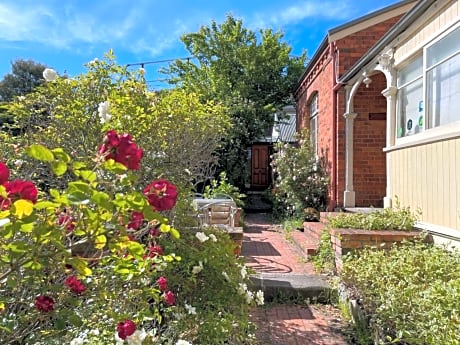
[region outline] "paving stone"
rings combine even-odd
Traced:
[[[271,222],[269,213],[261,214],[245,214],[245,225],[241,255],[245,258],[247,266],[251,268],[255,273],[252,278],[255,285],[265,290],[265,296],[270,298],[281,292],[287,294],[298,294],[311,300],[319,296],[330,288],[325,277],[316,273],[311,263],[306,261],[304,255],[295,244],[287,240],[280,226]],[[251,319],[257,326],[256,336],[260,345],[346,345],[347,343],[341,331],[344,324],[337,309],[329,305],[315,304],[280,304],[275,302],[251,310]]]

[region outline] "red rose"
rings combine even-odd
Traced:
[[[171,291],[167,291],[164,295],[164,300],[165,300],[167,304],[171,306],[175,304],[175,296],[173,292]]]
[[[117,325],[117,329],[118,337],[124,340],[135,332],[136,328],[136,324],[131,320],[126,320],[126,321],[118,323]]]
[[[10,172],[6,164],[2,162],[0,162],[0,185],[3,184],[8,181],[10,174]]]
[[[36,187],[32,182],[28,181],[18,180],[13,180],[15,181],[5,182],[4,184],[6,191],[7,195],[7,199],[0,197],[0,209],[4,210],[8,209],[13,202],[17,200],[22,199],[28,200],[34,203],[38,200],[37,199],[38,191]]]
[[[134,211],[131,213],[131,217],[129,223],[127,224],[127,228],[129,229],[138,230],[141,226],[144,219],[144,216],[142,212]]]
[[[163,248],[159,245],[155,244],[157,245],[150,246],[149,249],[149,253],[148,257],[152,258],[158,256],[162,256],[163,254]]]
[[[163,291],[167,290],[168,286],[168,282],[166,278],[164,277],[160,277],[157,281],[157,283],[161,291]]]
[[[86,286],[75,276],[70,276],[65,279],[64,284],[69,287],[72,292],[76,294],[80,294],[86,291]]]
[[[136,145],[132,140],[132,136],[128,134],[119,135],[113,130],[109,130],[104,139],[104,143],[100,146],[98,150],[99,154],[104,155],[106,160],[110,159],[114,159],[115,161],[124,165],[129,169],[134,170],[138,170],[140,167],[140,162],[142,158],[143,154],[143,150]]]
[[[144,188],[144,194],[147,198],[149,203],[156,211],[160,211],[169,210],[173,208],[176,203],[177,199],[178,192],[176,186],[165,179],[157,180],[154,181]]]
[[[41,295],[37,297],[35,301],[35,306],[37,309],[38,310],[42,312],[49,312],[54,310],[54,301],[51,297],[42,295]]]
[[[64,215],[60,215],[58,219],[58,224],[62,226],[65,226],[65,228],[68,232],[72,232],[75,228],[75,223],[73,220],[73,218],[68,215],[62,214]]]

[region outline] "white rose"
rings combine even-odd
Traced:
[[[255,298],[257,305],[263,305],[264,303],[264,296],[263,291],[259,290],[258,290],[256,294]]]
[[[103,124],[110,120],[112,116],[111,115],[109,112],[109,102],[107,101],[100,103],[98,107],[98,111],[101,123]]]
[[[210,234],[209,237],[213,242],[217,242],[217,239],[215,235],[214,234]]]
[[[44,78],[47,82],[51,82],[57,79],[58,76],[56,71],[53,69],[47,68],[43,71],[43,76]]]
[[[180,339],[180,340],[177,341],[175,345],[191,345],[193,344],[185,340]]]
[[[203,243],[204,242],[208,240],[210,238],[207,235],[202,232],[197,232],[196,235],[195,235],[198,240]]]
[[[194,315],[196,314],[196,308],[188,304],[183,305],[185,306],[185,308],[189,314]]]
[[[142,330],[137,330],[130,336],[126,337],[126,339],[129,345],[141,345],[144,339],[146,338],[147,334],[144,329],[140,329]]]

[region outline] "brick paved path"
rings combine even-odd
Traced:
[[[346,345],[347,343],[341,333],[343,322],[338,311],[333,306],[315,305],[302,305],[270,303],[264,306],[254,309],[251,314],[251,319],[257,326],[256,336],[261,345]],[[280,273],[311,274],[315,273],[311,263],[305,261],[302,254],[292,243],[288,241],[278,225],[271,224],[269,214],[246,214],[245,219],[245,226],[242,250],[242,254],[246,259],[247,265],[260,273]]]

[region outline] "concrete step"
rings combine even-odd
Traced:
[[[332,289],[325,277],[317,274],[305,275],[307,274],[283,273],[260,273],[252,276],[251,279],[253,286],[250,287],[255,290],[263,290],[265,301],[272,301],[278,297],[287,298],[291,297],[296,298],[301,297],[313,302],[326,303],[330,302],[335,296],[336,290]]]

